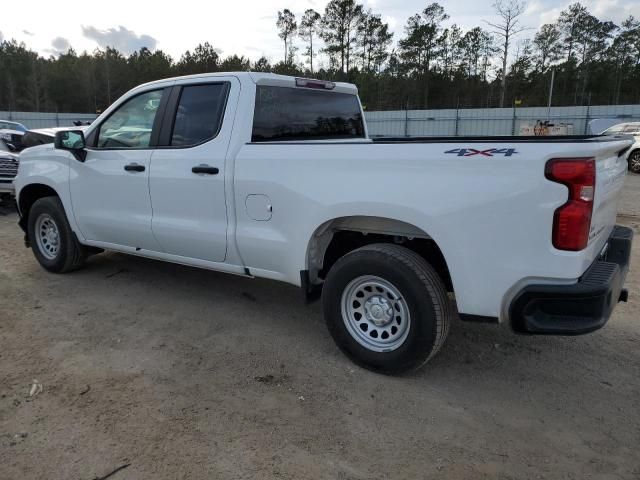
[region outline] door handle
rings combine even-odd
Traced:
[[[205,164],[200,164],[202,165],[195,166],[192,168],[192,172],[198,174],[206,174],[215,175],[219,173],[219,169]]]
[[[135,163],[131,163],[124,166],[124,170],[127,171],[141,172],[145,171],[146,166]]]

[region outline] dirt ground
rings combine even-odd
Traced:
[[[0,479],[96,480],[125,465],[109,479],[424,479],[640,479],[640,236],[636,239],[628,282],[630,303],[619,304],[607,327],[582,337],[517,337],[506,327],[455,322],[445,347],[433,361],[417,373],[402,377],[383,377],[355,367],[335,347],[324,326],[319,303],[306,307],[297,288],[274,282],[247,279],[111,253],[93,257],[83,271],[57,277],[42,270],[24,244],[14,214],[4,211],[0,224]],[[620,221],[640,231],[640,176],[628,176]],[[42,385],[42,391],[29,396],[34,380]]]

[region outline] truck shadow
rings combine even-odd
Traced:
[[[262,279],[250,279],[114,253],[108,253],[92,257],[85,268],[68,279],[83,280],[104,292],[114,303],[119,296],[136,297],[137,310],[131,314],[162,324],[164,332],[181,341],[207,348],[207,335],[223,330],[231,335],[242,335],[249,348],[276,348],[285,340],[296,344],[281,355],[290,363],[296,361],[300,368],[314,368],[312,363],[320,361],[336,373],[354,369],[361,370],[364,375],[377,375],[354,366],[335,346],[324,325],[320,302],[305,305],[301,291],[294,286]],[[618,358],[617,343],[624,334],[624,325],[618,325],[617,318],[628,314],[628,307],[620,305],[609,325],[599,332],[577,337],[524,336],[513,333],[508,325],[474,324],[455,319],[451,327],[449,338],[440,352],[422,370],[399,377],[404,381],[451,384],[452,377],[458,385],[473,384],[481,377],[519,382],[528,376],[548,375],[560,382],[588,374],[595,358],[605,359],[614,365],[630,359]],[[296,352],[303,356],[295,360]],[[141,328],[154,328],[144,324]],[[640,360],[638,353],[633,360]]]

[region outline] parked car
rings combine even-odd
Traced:
[[[583,334],[604,326],[617,302],[628,297],[623,285],[628,268],[633,230],[615,225],[617,205],[627,168],[621,155],[633,142],[622,136],[391,138],[370,140],[355,85],[258,73],[210,73],[143,84],[124,95],[85,130],[57,131],[54,144],[25,149],[15,182],[21,226],[38,262],[48,271],[62,273],[80,268],[87,257],[104,249],[246,276],[280,280],[300,287],[308,300],[321,294],[325,319],[336,344],[356,363],[377,371],[397,372],[420,367],[442,347],[457,310],[462,320],[510,324],[515,331],[536,334]]]
[[[46,128],[30,130],[25,133],[22,140],[23,148],[29,148],[34,146],[48,144],[53,144],[55,135],[59,131],[68,130],[73,127],[55,127],[53,128]]]
[[[4,120],[0,120],[0,130],[7,129],[5,130],[10,130],[19,131],[24,133],[28,130],[27,127],[20,123],[11,121]]]
[[[628,163],[629,170],[635,173],[640,173],[640,122],[629,122],[627,123],[623,123],[612,126],[602,132],[603,135],[630,135],[634,137],[635,141],[626,153],[625,157]]]
[[[5,147],[11,151],[20,151],[22,148],[22,138],[27,129],[25,126],[17,122],[8,121],[4,120],[0,120],[0,143]]]
[[[35,146],[49,144],[53,144],[56,132],[69,130],[69,127],[58,127],[54,128],[29,130],[22,136],[19,149],[12,144],[8,145],[0,141],[0,195],[4,198],[14,193],[13,180],[17,173],[19,162],[19,151]],[[75,127],[81,130],[85,128],[85,126]]]
[[[13,181],[18,172],[19,158],[17,154],[0,148],[0,200],[4,200],[12,195],[14,191]]]
[[[11,143],[7,144],[2,140],[0,140],[0,202],[4,201],[13,194],[14,190],[13,184],[13,180],[17,173],[18,169],[18,161],[19,157],[17,152]]]
[[[44,128],[29,130],[23,135],[21,149],[29,148],[34,146],[48,144],[52,144],[54,141],[55,134],[60,131],[69,130],[74,127],[54,127],[50,128]],[[87,127],[83,123],[82,126],[76,126],[76,130],[83,130]]]

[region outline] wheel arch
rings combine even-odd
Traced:
[[[448,265],[441,249],[436,240],[427,232],[413,224],[393,218],[363,215],[350,215],[334,218],[324,222],[316,228],[308,241],[306,255],[306,272],[307,278],[303,280],[309,290],[322,284],[328,271],[338,258],[347,253],[368,244],[379,243],[391,243],[403,245],[419,254],[433,265],[449,290],[453,292],[453,286]]]
[[[42,183],[33,183],[24,186],[19,192],[17,199],[17,203],[20,216],[19,224],[25,233],[26,237],[28,235],[27,230],[29,212],[32,206],[38,199],[51,196],[61,197],[60,196],[57,191],[49,185]]]

